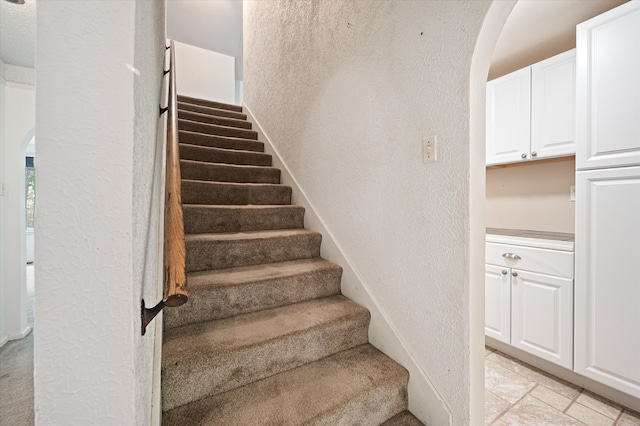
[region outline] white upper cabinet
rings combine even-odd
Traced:
[[[577,133],[578,149],[576,155],[576,165],[578,169],[586,169],[640,165],[640,2],[632,1],[577,26],[578,63],[577,78]]]
[[[528,158],[530,149],[530,91],[531,71],[528,67],[489,82],[487,86],[487,104],[486,113],[487,117],[486,164],[496,164],[516,162]]]
[[[531,155],[532,159],[554,157],[574,154],[576,150],[575,137],[575,78],[576,72],[575,49],[568,51],[536,64],[532,65],[531,144]]]
[[[487,83],[487,139],[486,165],[493,165],[569,155],[575,154],[575,49],[573,49],[494,80]]]

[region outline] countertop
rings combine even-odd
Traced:
[[[497,243],[519,245],[531,247],[569,251],[574,251],[575,234],[551,232],[528,230],[493,228],[486,228],[486,242]]]

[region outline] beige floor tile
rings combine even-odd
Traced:
[[[580,388],[574,385],[540,371],[526,364],[508,356],[500,352],[496,351],[486,357],[485,360],[487,361],[491,360],[506,368],[511,370],[557,393],[568,398],[573,399],[580,392]]]
[[[0,426],[30,426],[34,425],[34,417],[33,404],[31,403],[20,401],[9,404],[0,406]]]
[[[583,392],[577,399],[576,401],[581,404],[608,417],[613,419],[617,419],[622,409],[620,406],[597,395],[587,392]]]
[[[629,411],[625,411],[617,424],[617,426],[640,426],[640,414],[631,412]]]
[[[496,395],[511,403],[515,403],[520,399],[534,387],[536,383],[506,368],[491,360],[486,359],[485,364],[485,388]]]
[[[578,403],[573,403],[566,412],[566,413],[571,416],[590,426],[610,426],[614,424],[614,420],[608,417],[589,408]]]
[[[566,415],[561,412],[537,399],[527,395],[504,415],[499,418],[495,425],[511,426],[516,425],[530,425],[534,426],[547,425],[563,426],[564,425],[578,425],[585,426],[578,421]]]
[[[493,421],[501,414],[509,408],[510,408],[512,404],[488,391],[485,390],[485,424],[488,425]]]
[[[541,385],[539,385],[530,392],[530,395],[555,408],[563,412],[570,404],[572,400]]]

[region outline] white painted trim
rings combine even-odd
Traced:
[[[368,289],[356,267],[352,264],[337,240],[307,196],[304,190],[288,167],[252,112],[249,106],[244,103],[244,112],[258,134],[258,138],[265,143],[265,152],[273,156],[273,166],[281,169],[281,183],[292,187],[292,203],[305,207],[305,227],[321,233],[322,237],[321,256],[343,267],[342,292],[345,296],[369,309],[371,316],[369,331],[370,343],[407,369],[410,375],[408,387],[409,401],[409,410],[419,419],[426,424],[452,424],[452,411],[434,385],[428,375],[421,367],[397,331],[389,317],[380,306],[377,299]]]
[[[13,340],[18,340],[23,338],[27,336],[32,330],[32,328],[28,326],[26,326],[20,333],[9,335],[6,339],[10,341]]]
[[[8,87],[12,87],[17,88],[28,90],[35,91],[35,86],[33,85],[21,82],[17,82],[8,80],[4,80],[6,81],[5,85]]]
[[[0,348],[2,348],[9,340],[8,336],[7,335],[3,335],[5,336],[0,337]]]

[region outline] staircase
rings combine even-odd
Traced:
[[[271,166],[271,156],[266,154],[241,107],[179,96],[178,109],[182,188],[186,240],[189,301],[181,307],[165,309],[162,366],[163,425],[170,425],[422,425],[407,410],[407,371],[368,343],[369,312],[340,294],[341,267],[320,258],[321,234],[303,228],[304,208],[291,205],[291,188],[280,184],[280,170]]]

